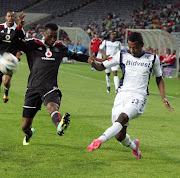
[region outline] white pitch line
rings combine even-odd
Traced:
[[[62,73],[66,73],[67,74],[76,76],[84,78],[91,80],[97,81],[102,83],[106,83],[106,81],[102,81],[97,79],[95,79],[88,77],[76,74],[65,72],[64,72],[60,70],[61,74]],[[62,68],[65,69],[69,70],[83,72],[81,70],[73,69],[62,67],[60,65],[60,69]],[[174,99],[180,100],[180,98],[179,98],[172,96],[166,95],[166,97]],[[158,95],[160,95],[160,93],[152,92],[150,90],[150,93]],[[26,64],[28,63],[21,62],[21,64]],[[115,84],[113,83],[112,83],[110,84]]]
[[[96,81],[103,83],[106,83],[106,81],[102,81],[97,79],[95,79],[88,77],[80,75],[67,72],[65,72],[60,70],[61,73],[65,73],[71,75],[77,76],[83,78]],[[180,100],[180,98],[179,98],[172,96],[166,95],[166,97],[175,99]],[[158,95],[160,95],[160,93],[152,92],[150,90],[150,93]],[[64,68],[67,69],[69,68]],[[115,83],[110,83],[113,84]],[[77,71],[77,70],[76,69],[76,71]],[[79,71],[80,71],[80,70],[79,69]]]
[[[165,96],[171,98],[175,99],[180,100],[180,98],[179,98],[172,96],[167,95]],[[160,95],[160,93],[152,92],[150,92],[150,93],[158,95]]]
[[[81,70],[68,68],[60,66],[59,70],[60,69],[62,69],[60,68],[65,69],[75,71],[82,72],[86,72],[88,71],[83,71]],[[90,71],[90,68],[89,69]]]
[[[67,72],[61,71],[60,69],[60,73],[66,73],[67,74],[76,76],[81,77],[87,79],[96,81],[104,83],[106,83],[106,81],[102,81],[97,79],[95,79],[88,77],[80,75]],[[113,84],[112,82],[111,84]]]

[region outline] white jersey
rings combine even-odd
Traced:
[[[106,54],[106,55],[110,55],[110,57],[114,56],[121,48],[121,43],[118,41],[111,42],[111,41],[104,40],[100,46],[99,49],[104,49]]]
[[[151,71],[153,70],[154,73],[156,77],[158,77],[162,76],[162,72],[160,67],[160,63],[159,59],[157,55],[146,51],[144,51],[144,53],[140,58],[132,56],[129,51],[123,50],[121,50],[116,53],[112,58],[103,62],[103,64],[105,68],[109,68],[118,64],[119,64],[120,67],[122,71],[122,75],[123,75],[120,81],[119,91],[128,91],[142,94],[144,96],[148,94],[148,86],[150,78]]]

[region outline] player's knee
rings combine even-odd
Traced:
[[[11,78],[10,76],[4,75],[3,78],[3,82],[6,87],[10,86],[10,82]]]
[[[126,126],[125,125],[129,120],[128,116],[126,115],[128,114],[123,113],[122,112],[116,121],[117,122],[121,123],[122,126]]]
[[[127,134],[119,133],[114,137],[120,142],[125,139],[126,135]]]
[[[117,76],[117,71],[113,71],[113,75],[116,76]]]

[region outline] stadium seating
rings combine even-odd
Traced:
[[[142,0],[137,0],[136,2],[132,1],[133,2],[129,1],[122,0],[121,2],[117,0],[110,1],[108,0],[97,0],[91,2],[85,6],[73,12],[67,14],[61,17],[55,17],[52,21],[57,23],[63,26],[69,26],[70,21],[73,21],[74,26],[77,26],[83,28],[87,25],[92,22],[96,22],[99,26],[101,26],[103,18],[106,18],[108,13],[110,12],[119,16],[120,16],[120,19],[126,19],[126,21],[127,23],[131,21],[130,17],[130,13],[133,9],[137,8],[139,3],[141,3]]]
[[[39,2],[41,0],[25,0],[27,1],[21,0],[16,1],[12,0],[5,0],[7,1],[1,1],[0,3],[1,3],[0,18],[1,16],[5,16],[5,15],[8,10],[12,10],[16,12],[21,11]]]
[[[75,0],[77,1],[70,0],[62,1],[52,0],[48,0],[43,2],[37,6],[29,8],[27,11],[28,12],[39,12],[40,9],[41,11],[41,13],[51,13],[53,17],[53,21],[54,19],[56,22],[56,18],[63,15],[63,14],[70,13],[71,11],[79,8],[85,4],[91,1],[89,0]]]

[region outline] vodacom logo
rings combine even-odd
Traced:
[[[47,51],[45,54],[46,57],[51,57],[52,56],[52,52],[51,51]]]
[[[6,40],[10,40],[10,35],[7,35],[5,36]]]

